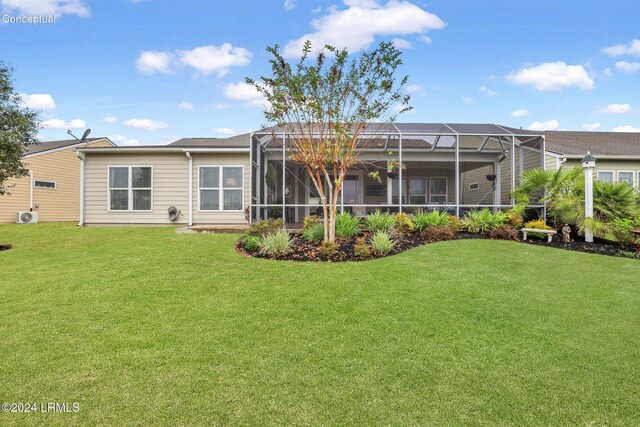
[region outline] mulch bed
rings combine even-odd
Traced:
[[[3,251],[8,250],[12,248],[12,245],[8,244],[4,244],[6,245],[0,245],[0,251]]]
[[[336,238],[336,251],[330,255],[322,253],[320,244],[303,239],[300,235],[293,235],[292,249],[288,253],[274,257],[261,254],[257,251],[249,251],[241,240],[236,243],[236,250],[246,256],[278,260],[303,261],[339,262],[350,261],[364,261],[394,255],[415,247],[434,242],[425,240],[417,234],[411,234],[396,239],[397,243],[389,254],[381,255],[373,252],[367,255],[355,255],[354,248],[357,238]],[[582,240],[572,240],[571,244],[556,240],[549,243],[544,239],[539,239],[530,237],[527,241],[517,240],[521,243],[602,255],[640,259],[640,253],[623,247],[615,242],[595,238],[593,243],[587,243]],[[454,235],[454,240],[475,239],[490,239],[487,234],[459,232]],[[368,240],[368,235],[360,236],[364,237]]]

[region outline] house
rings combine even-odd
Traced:
[[[624,182],[636,187],[640,187],[640,133],[606,132],[553,131],[545,133],[546,150],[545,155],[545,165],[547,169],[555,170],[562,165],[569,166],[580,166],[582,159],[588,151],[596,157],[595,178],[602,181],[613,182]]]
[[[0,223],[11,223],[16,222],[16,213],[22,211],[33,211],[38,212],[38,221],[78,221],[80,204],[80,161],[75,150],[82,147],[113,147],[115,146],[108,138],[88,138],[85,143],[74,140],[49,141],[27,146],[23,160],[29,172],[28,176],[17,179],[11,179],[6,183],[10,194],[0,195]]]
[[[185,138],[165,146],[121,147],[78,147],[83,177],[80,200],[80,224],[240,224],[266,217],[282,217],[287,224],[301,223],[304,216],[318,211],[319,200],[303,166],[291,160],[287,152],[295,136],[276,126],[228,138]],[[404,211],[435,208],[459,215],[467,210],[479,207],[498,209],[513,206],[510,194],[523,170],[544,167],[544,138],[542,133],[491,124],[431,123],[397,123],[393,124],[373,124],[361,138],[361,164],[353,166],[344,182],[340,198],[340,208],[363,216],[375,210]],[[388,173],[388,165],[396,160],[406,167]],[[533,210],[543,206],[530,205]]]

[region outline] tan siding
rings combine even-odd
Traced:
[[[493,165],[479,165],[479,166],[471,170],[461,173],[461,204],[468,205],[475,205],[479,204],[486,205],[490,205],[494,203],[494,193],[492,190],[493,182],[487,180],[486,176],[493,173]],[[469,190],[469,184],[479,182],[479,190]]]
[[[56,183],[56,189],[33,188],[33,198],[34,208],[38,206],[39,221],[47,222],[60,221],[79,221],[80,163],[73,147],[26,158],[24,161],[28,169],[33,172],[34,180],[52,181]],[[17,180],[10,181],[10,185],[16,183],[16,187],[10,189],[11,195],[0,196],[0,223],[15,222],[15,211],[29,210],[29,195],[30,179],[28,176]],[[108,147],[112,145],[107,141],[103,140],[89,144],[93,147]]]

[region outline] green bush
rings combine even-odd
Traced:
[[[259,246],[261,254],[271,256],[282,255],[290,250],[293,240],[288,231],[282,229],[264,236],[261,240]]]
[[[242,240],[243,243],[245,248],[250,251],[254,251],[259,250],[260,246],[261,237],[260,236],[256,236],[248,235],[249,236],[245,236]]]
[[[444,211],[433,210],[428,212],[420,211],[413,215],[413,219],[414,229],[419,232],[420,232],[429,227],[449,226],[450,224],[449,214]]]
[[[553,227],[547,225],[543,219],[539,219],[531,221],[524,224],[524,228],[529,228],[547,230],[553,230]],[[548,237],[543,233],[530,232],[528,235],[534,237],[542,239]]]
[[[327,242],[323,242],[323,243],[320,248],[320,254],[328,258],[332,256],[337,252],[338,246],[336,243]]]
[[[640,247],[640,238],[632,233],[631,234],[631,230],[634,230],[636,227],[633,220],[627,219],[616,219],[609,223],[608,226],[609,231],[618,242],[623,246],[627,248],[636,248]]]
[[[445,241],[453,239],[454,233],[450,227],[445,225],[438,226],[429,226],[421,231],[420,235],[425,241],[430,242],[434,242]]]
[[[268,234],[272,233],[283,227],[283,221],[281,217],[276,219],[262,219],[258,221],[251,224],[247,233],[248,235],[255,236],[264,236]]]
[[[302,236],[305,240],[316,242],[320,242],[324,240],[324,227],[322,223],[318,223],[303,230],[302,232]]]
[[[389,233],[382,231],[377,231],[371,238],[371,246],[373,250],[377,253],[381,255],[386,255],[391,252],[396,243],[397,242],[390,237]]]
[[[356,240],[356,242],[354,246],[354,255],[359,256],[366,256],[370,255],[371,251],[371,250],[370,246],[366,243],[366,239],[363,237],[361,237]]]
[[[518,241],[518,232],[511,226],[507,224],[502,224],[490,231],[489,236],[491,239],[502,240],[513,240]]]
[[[464,226],[469,232],[476,233],[485,233],[489,232],[507,221],[507,215],[501,211],[494,213],[485,207],[483,210],[474,210],[467,213],[463,219],[462,222]]]
[[[449,215],[449,228],[455,233],[461,231],[464,227],[460,219],[455,215]]]
[[[372,233],[383,232],[387,232],[394,226],[395,222],[394,217],[387,213],[381,213],[378,209],[375,212],[368,215],[366,219],[366,228]]]
[[[397,213],[394,215],[395,223],[394,228],[400,233],[404,235],[410,234],[414,230],[414,226],[413,222],[409,214],[402,212],[404,213]]]
[[[347,212],[342,212],[336,216],[335,221],[335,232],[337,237],[353,237],[360,233],[361,229],[360,218],[354,214]]]
[[[322,224],[322,222],[318,216],[312,215],[310,216],[306,216],[303,221],[303,225],[302,229],[303,231],[316,225],[321,224]]]

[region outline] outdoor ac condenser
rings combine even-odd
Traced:
[[[38,221],[38,212],[36,211],[31,211],[33,212],[26,211],[22,212],[18,211],[20,212],[16,212],[16,223],[20,224],[37,223]]]

